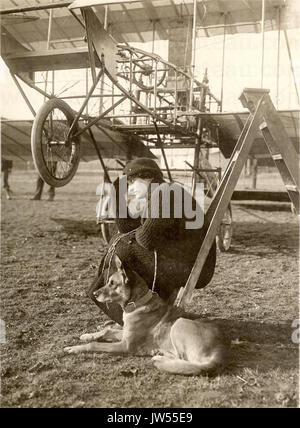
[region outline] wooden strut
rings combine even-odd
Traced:
[[[93,133],[90,127],[89,130],[89,134],[92,142],[96,151],[100,162],[103,169],[104,175],[104,181],[110,183],[112,183],[108,170],[105,164],[99,148],[96,141]]]
[[[23,98],[29,109],[34,117],[36,116],[36,113],[32,105],[29,100],[20,84],[17,79],[14,73],[10,71],[10,74],[14,82]]]
[[[264,73],[265,53],[265,31],[266,11],[266,0],[262,0],[262,12],[261,31],[262,40],[261,47],[261,88],[263,88],[264,80]]]
[[[199,159],[201,152],[202,137],[203,135],[204,122],[203,117],[200,116],[198,119],[197,130],[197,136],[195,142],[194,163],[194,170],[192,182],[192,195],[195,196],[196,185],[197,179],[197,175],[195,171],[199,168]],[[203,85],[201,96],[201,102],[200,109],[201,111],[205,111],[205,105],[207,93],[207,88]],[[207,68],[205,74],[203,81],[203,84],[207,79]]]
[[[52,35],[53,19],[53,15],[54,11],[52,8],[49,13],[48,33],[47,36],[47,51],[51,50],[51,39]],[[49,71],[47,69],[46,73],[45,84],[45,92],[47,92],[48,84]],[[52,95],[54,95],[54,80],[55,72],[56,71],[52,70]],[[46,101],[46,97],[45,96],[44,102]],[[53,2],[53,0],[52,0],[52,4]]]
[[[224,175],[205,216],[204,228],[205,236],[193,267],[185,286],[180,289],[175,302],[175,306],[180,306],[191,301],[192,293],[196,286],[205,262],[216,236],[223,217],[232,197],[236,185],[259,129],[281,175],[287,191],[297,213],[299,214],[299,205],[300,201],[299,192],[300,187],[299,176],[299,157],[282,123],[279,115],[275,108],[269,95],[269,91],[262,89],[245,89],[240,99],[244,107],[250,109],[250,114],[233,152]]]

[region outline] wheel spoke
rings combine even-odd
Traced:
[[[67,139],[70,126],[70,122],[65,114],[60,109],[56,108],[51,110],[45,120],[42,132],[42,150],[46,166],[51,176],[57,179],[64,179],[72,173],[73,164],[71,156],[72,156],[72,146],[77,143],[68,144]]]

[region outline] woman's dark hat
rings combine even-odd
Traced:
[[[154,178],[162,179],[163,178],[163,174],[159,167],[154,160],[153,160],[149,158],[138,158],[128,162],[123,171],[123,174],[128,176],[127,177],[143,175],[144,174],[148,174]]]

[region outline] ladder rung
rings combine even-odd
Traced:
[[[264,130],[264,129],[268,128],[268,126],[266,122],[264,122],[266,121],[262,122],[260,126],[259,125],[260,130]]]
[[[298,189],[296,185],[292,185],[289,184],[285,185],[285,186],[288,191],[298,192]]]
[[[273,160],[282,160],[283,159],[281,154],[276,154],[272,155]]]
[[[236,150],[236,151],[231,161],[231,163],[236,162],[237,159],[239,155],[240,151],[241,150]]]

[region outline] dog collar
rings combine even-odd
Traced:
[[[145,304],[149,302],[155,293],[154,294],[151,290],[147,290],[149,291],[142,297],[135,302],[128,302],[124,308],[124,312],[128,313],[132,312],[140,307],[144,306]]]

